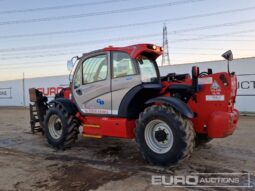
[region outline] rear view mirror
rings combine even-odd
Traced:
[[[232,61],[233,59],[233,54],[231,50],[229,50],[223,54],[222,55],[223,58],[229,61]]]
[[[72,71],[74,65],[73,60],[68,60],[67,63],[67,67],[68,71]]]
[[[230,71],[229,62],[233,60],[233,54],[231,50],[229,50],[223,54],[222,53],[222,57],[228,61],[227,64],[228,73],[230,73]]]

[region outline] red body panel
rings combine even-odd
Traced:
[[[211,138],[222,138],[232,134],[236,128],[237,127],[237,123],[239,116],[239,112],[236,110],[232,111],[234,112],[224,112],[218,111],[211,114],[209,118],[208,125],[208,136]]]
[[[161,47],[157,46],[156,45],[156,49],[151,49],[147,47],[149,46],[153,46],[149,44],[136,44],[138,45],[134,45],[125,47],[114,47],[110,46],[106,48],[102,49],[105,51],[120,51],[125,52],[131,56],[129,57],[136,59],[141,53],[146,52],[151,54],[154,58],[155,59],[162,54],[162,50]]]
[[[201,90],[196,94],[196,100],[190,99],[188,104],[191,108],[197,115],[192,121],[196,132],[201,133],[207,134],[210,127],[210,137],[215,138],[219,137],[218,131],[227,132],[228,130],[233,128],[236,124],[231,123],[232,119],[230,116],[237,116],[233,118],[237,118],[240,115],[236,115],[234,108],[237,87],[236,84],[236,76],[231,77],[228,73],[217,73],[212,75],[210,75],[203,78],[212,78],[213,82],[217,81],[216,82],[219,86],[218,90],[212,90],[212,84],[206,84],[200,85]],[[220,75],[224,75],[226,79],[228,85],[226,87],[220,79]],[[221,118],[216,116],[220,114],[224,115]],[[215,130],[211,131],[212,127],[216,128]],[[228,125],[231,124],[231,127]]]
[[[201,84],[199,84],[199,92],[197,92],[194,99],[191,98],[188,103],[188,105],[195,114],[195,116],[192,120],[194,128],[197,133],[207,134],[212,138],[221,138],[226,136],[232,134],[236,127],[239,116],[239,113],[234,107],[237,89],[237,81],[236,76],[231,76],[229,73],[223,72],[205,76],[200,79]],[[168,87],[174,84],[180,84],[179,82],[163,82],[164,88],[162,89],[162,93]],[[192,78],[187,78],[180,83],[182,84],[192,85]],[[227,83],[224,83],[219,77],[224,75]],[[212,85],[215,81],[219,88],[213,89]],[[171,96],[168,92],[163,96]]]
[[[79,115],[77,115],[80,120],[81,120],[83,128],[83,130],[82,134],[85,135],[92,135],[107,136],[114,137],[131,139],[135,137],[134,136],[135,120],[129,120],[125,118],[102,117],[93,116],[83,117]]]

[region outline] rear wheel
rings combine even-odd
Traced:
[[[135,131],[136,135],[136,140],[138,147],[144,158],[148,161],[153,164],[166,166],[175,164],[184,159],[189,157],[193,151],[194,145],[194,132],[192,124],[189,120],[183,117],[180,113],[176,111],[172,108],[164,105],[158,106],[155,105],[150,107],[146,108],[144,112],[140,114]]]
[[[69,148],[74,144],[78,137],[79,131],[79,124],[75,117],[67,111],[65,109],[62,105],[55,103],[51,105],[46,114],[44,122],[44,130],[49,144],[56,148],[61,149]]]

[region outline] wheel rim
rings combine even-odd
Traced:
[[[171,128],[164,122],[160,120],[152,120],[146,125],[145,130],[145,140],[149,148],[153,151],[159,154],[163,154],[167,152],[172,148],[174,139],[173,136],[173,134]]]
[[[57,139],[59,139],[61,136],[63,132],[63,125],[61,119],[56,115],[52,115],[49,119],[48,126],[49,132],[52,137],[52,138]]]

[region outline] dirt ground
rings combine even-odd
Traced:
[[[26,109],[12,108],[0,108],[0,191],[11,190],[68,190],[72,191],[81,190],[119,190],[124,191],[183,190],[192,190],[192,188],[169,188],[162,186],[152,186],[151,181],[151,175],[187,175],[191,173],[216,173],[220,172],[229,173],[254,173],[251,176],[251,185],[254,187],[247,190],[255,190],[255,127],[255,117],[242,116],[239,123],[237,131],[231,136],[224,139],[220,139],[214,140],[207,145],[202,147],[196,148],[191,158],[176,167],[167,168],[152,166],[148,165],[141,157],[137,149],[134,141],[107,138],[101,139],[92,139],[80,137],[77,143],[71,150],[61,151],[57,151],[49,147],[45,138],[39,134],[31,135],[29,127],[29,111]],[[240,188],[199,188],[199,190],[243,190]]]

